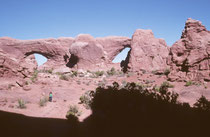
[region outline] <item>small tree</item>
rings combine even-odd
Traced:
[[[210,101],[206,99],[206,97],[202,95],[197,101],[194,105],[194,107],[202,110],[209,111],[210,109]]]
[[[75,105],[70,105],[70,107],[66,115],[66,117],[67,119],[71,117],[71,116],[75,116],[76,117],[80,116],[82,112],[80,111],[79,110],[77,106]]]

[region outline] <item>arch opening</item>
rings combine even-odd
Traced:
[[[129,60],[130,56],[131,48],[129,47],[124,48],[117,56],[116,56],[112,62],[113,63],[120,63],[121,70],[125,73],[127,72],[129,68],[128,67]]]
[[[124,60],[125,61],[127,57],[129,52],[131,49],[132,48],[127,47],[123,49],[112,61],[112,63],[120,63]]]
[[[47,62],[47,58],[44,56],[40,54],[36,53],[34,53],[35,59],[38,65],[38,67],[39,67],[45,63]]]

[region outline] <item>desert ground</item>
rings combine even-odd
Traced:
[[[80,97],[85,94],[85,92],[92,90],[94,91],[96,87],[101,86],[105,86],[112,85],[113,82],[118,82],[121,86],[128,82],[133,82],[137,83],[145,88],[151,89],[160,87],[163,82],[167,81],[167,76],[163,75],[156,75],[152,73],[121,73],[118,69],[114,75],[110,75],[104,74],[100,76],[96,76],[93,72],[78,72],[78,76],[71,76],[68,74],[62,75],[66,77],[64,78],[57,74],[59,73],[50,72],[52,73],[44,72],[38,72],[35,82],[28,78],[27,84],[21,87],[17,84],[15,80],[9,79],[1,79],[1,87],[5,89],[0,89],[0,110],[22,114],[27,116],[49,118],[55,118],[66,119],[66,114],[69,109],[70,105],[76,105],[81,113],[78,120],[82,121],[86,118],[91,114],[91,110],[86,108],[83,104],[80,103]],[[192,83],[186,86],[187,82],[169,82],[173,87],[169,90],[179,94],[178,100],[181,102],[187,102],[192,106],[200,96],[203,95],[209,99],[210,99],[210,91],[209,93],[210,83],[208,82],[204,82]],[[42,107],[40,104],[40,99],[48,98],[51,91],[53,94],[53,101],[51,102],[47,101]],[[24,100],[26,108],[21,109],[19,106],[18,100]]]

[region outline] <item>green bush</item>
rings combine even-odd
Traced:
[[[107,74],[110,76],[112,76],[116,74],[116,71],[114,67],[113,67],[109,70],[107,70]]]
[[[95,74],[97,77],[102,76],[104,73],[104,71],[96,71]]]
[[[90,109],[90,105],[92,102],[92,100],[94,92],[92,91],[88,91],[84,93],[80,98],[80,103],[83,104],[86,109]]]
[[[202,95],[197,101],[194,105],[194,107],[201,110],[210,111],[210,101],[206,99],[206,97]]]
[[[196,83],[190,80],[191,81],[187,81],[185,85],[186,86],[191,86],[196,84]]]
[[[18,108],[22,109],[26,108],[26,102],[22,99],[18,99]]]
[[[42,97],[39,102],[39,106],[41,107],[46,106],[46,105],[48,101],[48,97],[46,96],[44,97]]]
[[[71,115],[76,116],[76,117],[80,116],[82,112],[80,111],[79,110],[77,106],[75,105],[70,105],[69,110],[67,112],[66,116],[67,120],[70,116]]]
[[[32,82],[35,82],[37,78],[39,71],[37,70],[35,70],[31,78],[30,78]]]

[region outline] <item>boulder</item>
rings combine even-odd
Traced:
[[[153,32],[150,30],[145,30],[139,29],[137,30],[136,30],[132,37],[131,44],[131,49],[130,54],[127,61],[128,63],[128,69],[131,71],[138,71],[143,70],[150,71],[163,70],[167,68],[167,64],[166,62],[169,52],[169,48],[168,48],[166,43],[163,39],[159,39],[155,38]]]

